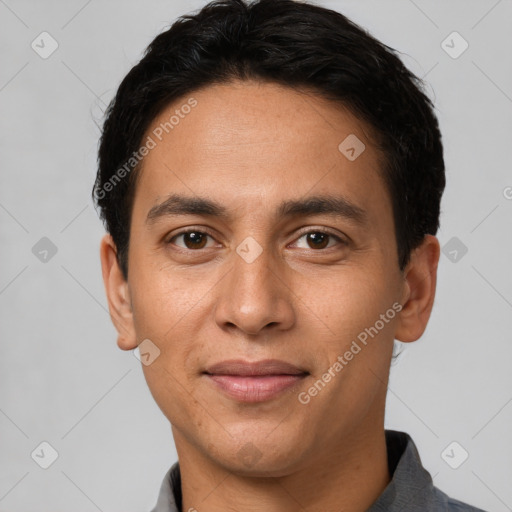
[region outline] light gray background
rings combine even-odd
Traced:
[[[152,508],[164,473],[176,458],[169,425],[149,395],[138,360],[129,352],[119,351],[108,313],[101,275],[98,249],[103,230],[89,198],[94,175],[101,114],[122,79],[141,56],[148,43],[178,16],[204,5],[205,1],[42,1],[0,0],[0,147],[0,245],[2,253],[0,269],[0,511],[140,511]],[[439,236],[442,246],[456,236],[469,250],[454,262],[442,254],[436,302],[430,324],[421,341],[408,345],[392,371],[388,396],[387,427],[410,432],[436,485],[451,495],[493,512],[512,510],[512,344],[512,187],[511,155],[512,129],[512,1],[341,0],[316,2],[343,12],[389,45],[401,51],[406,65],[430,82],[429,95],[435,99],[444,139],[448,177]],[[42,59],[30,46],[43,30],[49,32],[60,46],[48,59]],[[58,451],[58,459],[45,471],[30,456],[43,440],[48,442]],[[440,45],[451,32],[458,31],[470,46],[458,59],[451,58]],[[470,454],[458,469],[451,469],[440,454],[454,440]],[[46,235],[59,249],[45,264],[32,253],[32,247]]]

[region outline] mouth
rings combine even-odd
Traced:
[[[267,401],[298,385],[310,373],[303,369],[284,361],[272,359],[255,362],[249,362],[242,360],[229,360],[218,363],[207,368],[202,374],[219,390],[229,397],[237,401],[250,403]]]

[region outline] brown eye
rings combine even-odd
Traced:
[[[309,232],[302,234],[295,243],[297,247],[307,249],[322,250],[337,245],[343,246],[347,245],[345,241],[339,237],[331,233],[320,231],[309,231]]]
[[[192,250],[197,249],[202,249],[207,245],[209,234],[198,231],[187,231],[179,234],[173,237],[170,241],[170,243],[174,243],[179,247]],[[182,244],[175,243],[175,241],[181,239],[182,239]]]
[[[329,240],[329,235],[325,233],[315,232],[306,234],[306,239],[309,246],[314,249],[321,249],[325,248],[328,244]]]

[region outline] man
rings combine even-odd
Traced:
[[[440,249],[436,235],[445,180],[441,137],[431,103],[395,53],[335,11],[289,0],[261,0],[248,5],[241,0],[227,0],[209,4],[194,16],[185,16],[152,42],[144,56],[123,81],[107,112],[99,152],[99,170],[93,194],[108,232],[101,242],[101,262],[111,315],[118,332],[118,346],[125,350],[139,349],[145,377],[156,402],[170,422],[179,460],[164,478],[155,512],[198,511],[472,511],[479,510],[450,498],[434,487],[411,438],[406,433],[384,430],[385,399],[394,341],[413,342],[423,334],[433,306]]]

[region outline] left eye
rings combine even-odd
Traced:
[[[179,247],[187,249],[204,249],[207,245],[208,238],[213,239],[211,236],[204,232],[198,231],[189,231],[187,232],[183,232],[176,235],[169,240],[170,243],[174,243]],[[181,237],[183,241],[183,245],[174,242],[179,239],[180,239]]]
[[[344,244],[344,241],[340,238],[332,234],[319,231],[312,231],[302,235],[298,240],[299,241],[305,239],[306,247],[302,246],[301,248],[318,249],[324,249],[330,247],[336,243],[329,245],[330,242],[335,242],[339,243]]]

